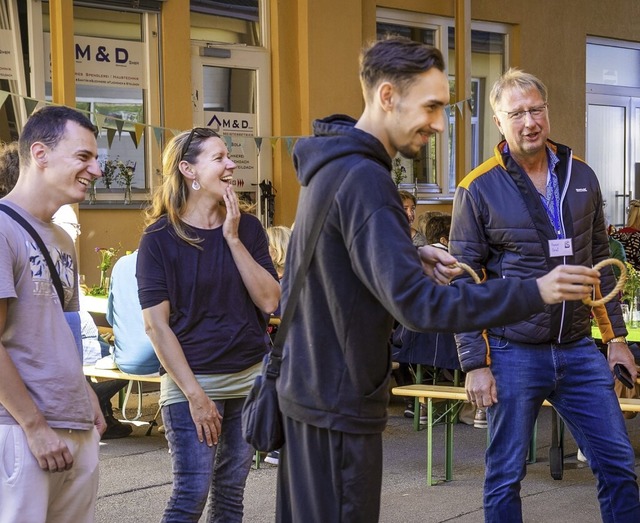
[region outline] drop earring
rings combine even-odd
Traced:
[[[197,180],[195,178],[192,183],[192,189],[196,191],[200,190],[201,186]]]

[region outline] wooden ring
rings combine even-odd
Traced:
[[[476,284],[482,283],[480,278],[474,270],[468,265],[464,263],[460,262],[457,262],[453,264],[452,263],[451,267],[456,268],[460,268],[466,271],[472,278]]]
[[[583,299],[582,302],[592,307],[597,306],[604,305],[616,296],[623,288],[626,282],[627,274],[626,266],[620,260],[613,258],[608,258],[596,264],[593,268],[599,270],[608,265],[616,265],[620,270],[620,277],[614,289],[609,294],[602,298],[597,300],[593,300],[590,298]]]

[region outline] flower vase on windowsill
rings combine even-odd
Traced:
[[[131,204],[132,199],[131,198],[131,185],[125,185],[124,190],[124,204]]]
[[[117,183],[124,188],[124,204],[130,204],[132,200],[132,184],[135,171],[136,163],[128,161],[125,163],[121,161],[118,161],[118,166],[119,172],[116,178]]]
[[[93,179],[90,183],[89,190],[88,189],[89,200],[89,204],[95,204],[96,202],[96,190],[95,186],[97,179]]]

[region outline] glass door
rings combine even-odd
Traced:
[[[201,47],[193,45],[192,58],[192,96],[194,111],[194,126],[206,126],[218,131],[226,142],[231,157],[237,166],[234,176],[234,186],[240,197],[253,207],[265,226],[271,225],[273,214],[273,192],[271,170],[271,127],[268,55],[264,52],[249,50]]]
[[[638,101],[626,96],[595,94],[588,94],[587,99],[587,162],[597,174],[601,187],[605,204],[605,213],[611,224],[618,227],[626,223],[626,211],[630,198],[640,198],[640,167],[638,174],[639,180],[636,188],[635,164],[640,161],[638,153],[637,134],[640,111],[637,107]]]

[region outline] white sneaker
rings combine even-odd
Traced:
[[[581,462],[587,462],[587,459],[580,449],[578,449],[577,456],[577,460]]]

